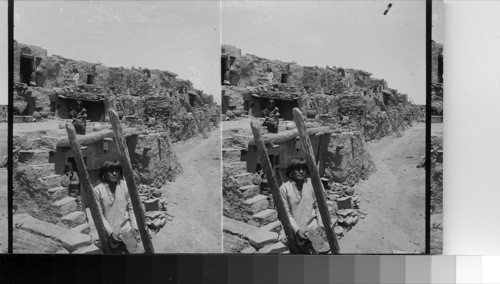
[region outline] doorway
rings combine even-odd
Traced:
[[[33,73],[34,65],[34,58],[30,57],[22,56],[20,58],[20,76],[21,82],[29,85],[32,73]]]

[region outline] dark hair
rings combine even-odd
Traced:
[[[306,161],[304,158],[293,158],[289,165],[288,166],[286,172],[286,176],[289,178],[291,178],[291,174],[295,169],[303,167],[304,168],[305,168],[308,178],[309,176],[309,172]]]
[[[65,164],[64,167],[64,174],[68,173],[70,170],[74,170],[73,167],[72,163],[70,162],[69,162]]]
[[[123,177],[123,170],[121,164],[116,160],[111,161],[109,160],[104,162],[103,166],[100,170],[98,175],[100,180],[102,181],[104,176],[107,172],[115,169],[119,171],[120,177],[121,180]]]
[[[263,167],[261,163],[259,161],[256,165],[255,171],[257,172],[263,169]]]

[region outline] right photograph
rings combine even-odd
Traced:
[[[426,254],[426,186],[425,182],[426,112],[426,1],[323,1],[313,2],[291,1],[252,1],[248,2],[222,1],[221,6],[221,48],[223,199],[223,253],[304,254]]]

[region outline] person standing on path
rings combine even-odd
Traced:
[[[101,183],[93,189],[95,199],[99,210],[103,219],[104,226],[108,234],[111,248],[113,253],[119,254],[138,253],[144,252],[141,242],[137,224],[130,199],[126,182],[123,179],[123,172],[122,167],[118,161],[106,161],[100,171],[99,176]]]
[[[286,211],[295,234],[295,239],[301,253],[304,254],[312,254],[325,253],[329,251],[329,246],[325,239],[325,234],[322,221],[320,215],[308,170],[306,161],[302,158],[294,158],[290,163],[286,171],[286,175],[290,180],[282,184],[279,190],[285,206]]]

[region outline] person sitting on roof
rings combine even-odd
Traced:
[[[85,135],[86,129],[86,123],[87,113],[86,109],[82,107],[82,101],[77,101],[76,106],[76,108],[71,111],[70,115],[73,120],[73,124],[75,128],[76,133],[80,135]]]
[[[280,117],[279,109],[275,106],[275,102],[272,98],[268,103],[267,107],[262,111],[265,117],[265,122],[264,120],[263,126],[267,127],[268,132],[273,133],[278,133],[279,119],[279,115]]]

